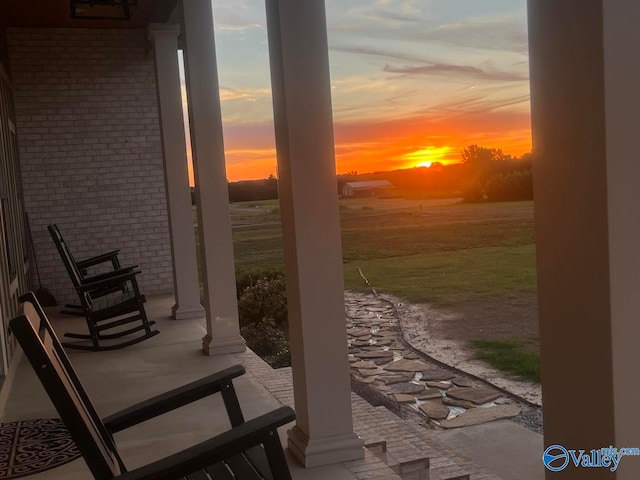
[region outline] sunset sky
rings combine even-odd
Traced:
[[[326,0],[334,115],[337,169],[339,174],[354,170],[360,173],[425,165],[432,161],[458,162],[461,148],[471,144],[499,148],[516,157],[530,150],[529,90],[526,27],[526,0]],[[229,180],[264,178],[276,171],[276,167],[264,0],[213,0],[228,175]]]

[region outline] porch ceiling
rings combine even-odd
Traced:
[[[131,20],[94,20],[70,19],[70,0],[0,0],[0,27],[47,27],[70,28],[144,28],[151,22],[165,22],[175,7],[177,0],[139,0],[139,8]]]

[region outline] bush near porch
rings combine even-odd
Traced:
[[[261,274],[249,274],[237,280],[238,302],[238,309],[241,333],[249,348],[275,368],[290,366],[290,351],[288,333],[286,287],[284,275],[276,271],[268,271]]]

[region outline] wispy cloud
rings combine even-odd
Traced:
[[[234,88],[221,86],[220,91],[220,97],[222,101],[241,100],[253,102],[260,98],[270,98],[271,94],[271,89],[267,87],[261,88]]]
[[[385,58],[383,59],[408,61],[419,62],[428,62],[429,60],[419,55],[406,52],[395,51],[383,48],[367,46],[330,45],[329,49],[338,52],[349,53],[357,55],[365,55]]]
[[[526,25],[523,15],[505,15],[497,16],[462,19],[454,23],[435,25],[416,31],[412,35],[417,41],[435,41],[448,43],[452,45],[480,49],[499,50],[526,54],[528,49]]]
[[[383,69],[386,72],[413,76],[418,75],[436,75],[459,76],[479,80],[484,80],[505,82],[522,81],[527,81],[529,77],[515,73],[495,71],[486,71],[477,67],[466,65],[438,64],[398,67],[386,64]]]

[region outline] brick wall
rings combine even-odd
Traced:
[[[168,224],[153,60],[148,57],[145,32],[140,30],[32,29],[9,29],[7,33],[15,103],[18,138],[26,210],[30,215],[37,258],[43,285],[53,292],[59,303],[75,299],[74,291],[45,226],[57,222],[77,260],[121,247],[122,264],[138,264],[142,270],[141,284],[144,294],[171,293],[173,288]]]

